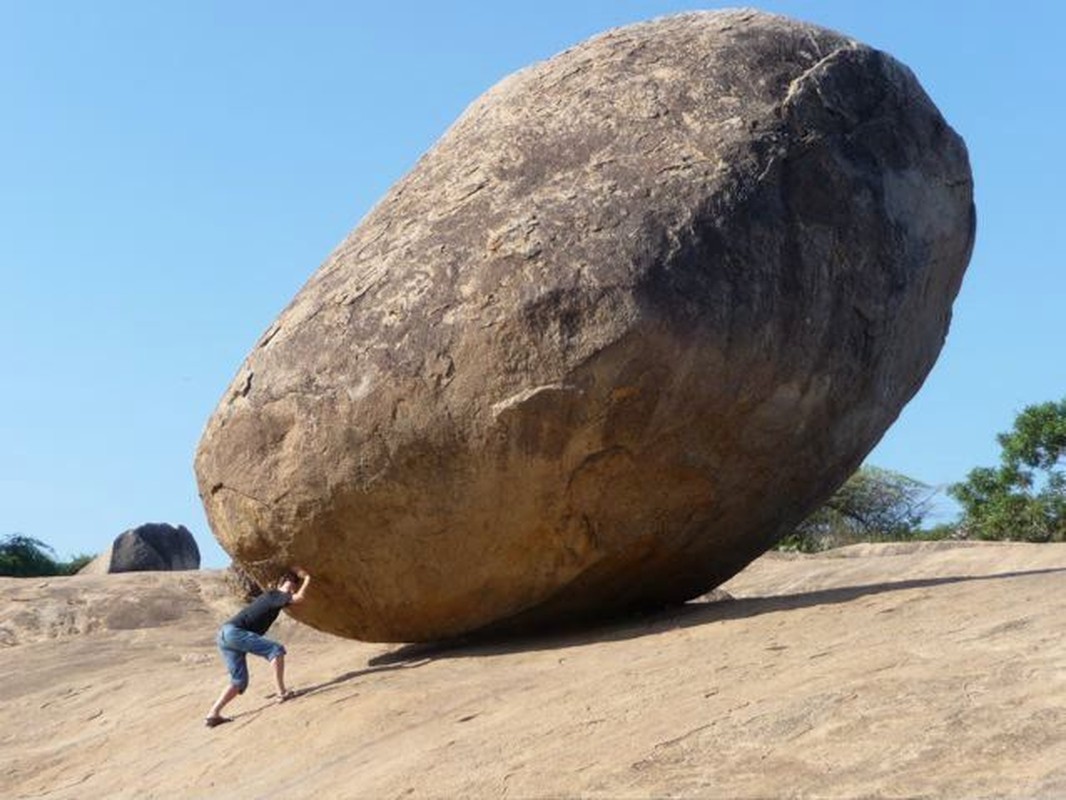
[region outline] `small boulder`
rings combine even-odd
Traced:
[[[112,573],[143,571],[171,571],[200,569],[200,553],[194,538],[187,528],[163,523],[149,523],[123,532],[115,540],[110,550],[107,572]]]

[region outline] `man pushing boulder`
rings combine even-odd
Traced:
[[[265,637],[267,631],[276,619],[282,608],[303,601],[311,579],[307,571],[297,567],[281,576],[276,588],[262,594],[220,627],[217,637],[217,644],[230,676],[230,681],[213,706],[205,719],[205,726],[213,727],[232,720],[221,715],[222,708],[247,689],[249,678],[246,656],[251,653],[267,659],[273,667],[279,702],[290,699],[294,694],[285,687],[284,674],[286,650],[281,644]]]

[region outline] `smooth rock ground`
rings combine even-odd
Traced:
[[[819,505],[855,469],[921,384],[940,351],[973,239],[972,183],[965,148],[907,69],[888,56],[821,28],[751,11],[686,14],[609,32],[506,79],[477,100],[335,251],[256,345],[206,427],[195,465],[211,527],[224,548],[262,584],[288,563],[302,563],[318,576],[321,599],[300,607],[301,619],[323,630],[375,642],[437,639],[479,628],[566,619],[682,601],[726,580]]]
[[[0,687],[5,725],[0,728],[0,795],[6,798],[369,797],[822,798],[891,797],[1060,797],[1066,795],[1066,545],[864,546],[814,557],[766,555],[726,586],[734,602],[692,603],[674,612],[566,635],[497,641],[464,649],[390,648],[327,637],[282,617],[276,633],[290,646],[291,684],[308,692],[290,704],[274,705],[267,665],[253,662],[251,689],[233,705],[236,721],[209,732],[200,721],[225,678],[211,639],[232,608],[220,571],[0,580]]]

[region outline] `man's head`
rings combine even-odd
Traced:
[[[298,576],[292,571],[288,569],[280,578],[277,585],[278,589],[285,592],[293,593],[299,585],[300,582]]]

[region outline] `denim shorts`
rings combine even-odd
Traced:
[[[249,678],[245,654],[251,653],[272,661],[278,656],[286,653],[285,648],[279,643],[253,632],[242,629],[230,623],[226,623],[219,630],[216,641],[221,655],[228,669],[232,683],[242,694],[248,684]]]

